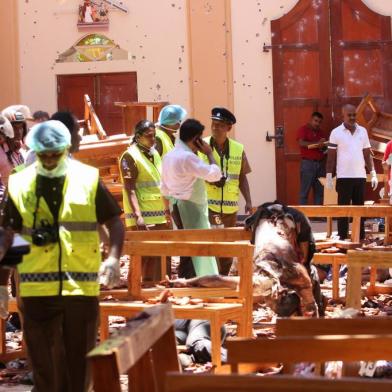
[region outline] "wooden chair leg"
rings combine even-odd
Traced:
[[[327,217],[327,238],[330,238],[332,236],[332,232],[333,220],[331,217]]]
[[[100,340],[101,342],[109,338],[109,315],[102,311],[101,310],[100,317]]]
[[[211,341],[211,354],[212,364],[219,368],[221,365],[221,325],[217,317],[214,317],[210,319]]]
[[[333,267],[332,274],[332,296],[334,300],[339,300],[340,296],[339,279],[340,265],[333,256],[333,262],[332,269]]]
[[[360,310],[361,306],[361,288],[362,268],[359,266],[348,265],[347,283],[346,288],[346,308],[352,308]]]
[[[152,354],[150,350],[140,358],[136,365],[131,368],[128,373],[128,392],[154,392],[158,391],[157,382],[156,377],[155,379],[154,369],[152,361]]]

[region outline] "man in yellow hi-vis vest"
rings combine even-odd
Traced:
[[[124,184],[123,191],[123,204],[126,226],[133,230],[162,230],[171,228],[171,220],[168,203],[161,195],[160,189],[161,175],[161,160],[160,156],[154,147],[155,143],[155,126],[151,121],[143,120],[136,125],[134,137],[131,146],[124,152],[120,158],[120,167],[122,183]],[[160,258],[147,256],[143,258],[143,276],[144,280],[160,280],[160,263],[156,260]]]
[[[8,190],[9,196],[6,202],[4,224],[21,233],[31,245],[31,251],[18,266],[19,294],[21,298],[20,308],[23,316],[23,330],[33,371],[34,391],[56,391],[83,392],[88,390],[90,379],[85,355],[95,346],[99,313],[99,281],[110,288],[116,285],[120,277],[119,258],[121,254],[124,235],[124,229],[120,218],[121,210],[112,196],[100,181],[97,169],[68,158],[68,150],[70,146],[70,134],[65,125],[58,121],[52,120],[35,125],[28,134],[26,143],[37,155],[37,161],[25,169],[10,176]],[[98,229],[99,224],[105,225],[109,231],[110,247],[108,259],[101,263]],[[8,274],[4,269],[0,269],[0,288],[6,286]],[[6,308],[6,298],[0,297],[0,307]]]
[[[211,126],[212,136],[204,139],[213,149],[214,158],[221,170],[222,177],[218,182],[210,183],[206,182],[208,199],[209,217],[212,227],[236,227],[237,215],[239,209],[239,203],[240,191],[245,200],[245,213],[249,214],[252,210],[252,204],[247,176],[251,171],[244,149],[244,146],[238,142],[228,137],[228,133],[236,122],[235,116],[227,109],[219,107],[212,108],[211,116],[212,122]],[[221,274],[228,275],[232,262],[232,258],[219,258],[219,269]],[[204,160],[208,159],[204,156]]]
[[[168,105],[161,109],[158,120],[158,122],[156,125],[156,148],[159,154],[162,158],[170,151],[174,148],[175,136],[179,129],[182,122],[187,114],[186,110],[179,105]]]

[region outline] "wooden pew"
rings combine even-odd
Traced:
[[[92,367],[95,392],[121,392],[120,375],[128,372],[129,382],[129,390],[136,392],[148,391],[153,392],[163,392],[165,376],[168,371],[180,371],[177,355],[175,335],[173,326],[174,322],[173,314],[170,304],[153,307],[144,311],[128,323],[127,327],[119,331],[119,335],[104,342],[90,352],[87,357]]]
[[[346,306],[356,309],[361,309],[361,290],[362,268],[370,266],[375,271],[377,267],[392,268],[392,256],[391,252],[367,251],[352,251],[347,252],[348,269],[346,293]]]
[[[238,365],[244,363],[269,363],[273,362],[284,363],[314,362],[321,363],[340,360],[345,362],[368,361],[374,361],[384,359],[390,361],[392,358],[392,335],[336,335],[332,336],[319,335],[315,336],[304,336],[278,337],[272,340],[264,339],[255,340],[249,339],[230,339],[226,341],[226,346],[228,350],[228,362],[231,366],[233,372],[238,372]]]
[[[166,392],[198,392],[202,391],[215,392],[284,392],[288,391],[293,392],[372,392],[390,392],[392,387],[392,382],[388,380],[373,380],[353,378],[345,378],[337,380],[326,379],[318,377],[304,378],[289,376],[272,376],[260,377],[253,375],[241,375],[237,374],[229,375],[202,375],[190,374],[168,373],[166,380]]]
[[[345,318],[333,318],[329,319],[321,318],[305,318],[299,317],[297,318],[278,318],[276,325],[276,336],[281,337],[303,336],[326,335],[367,335],[371,334],[376,335],[385,335],[391,333],[392,329],[392,318],[388,317],[369,317]],[[342,370],[344,375],[353,375],[358,373],[358,366],[354,364],[345,364]],[[324,367],[319,365],[315,367],[317,374],[323,373]]]
[[[171,288],[170,292],[175,296],[191,296],[204,299],[205,304],[193,306],[173,306],[176,318],[187,319],[198,319],[209,320],[211,325],[212,361],[218,368],[221,364],[220,351],[220,329],[223,324],[230,320],[237,322],[238,326],[237,332],[239,336],[250,337],[252,333],[252,308],[253,300],[252,285],[253,257],[254,247],[247,243],[217,242],[140,241],[126,241],[124,253],[130,255],[132,260],[132,267],[128,279],[128,290],[110,290],[101,293],[101,297],[110,295],[122,301],[119,302],[101,302],[100,312],[101,316],[101,339],[106,339],[108,335],[108,319],[110,315],[115,315],[128,317],[150,306],[148,303],[131,301],[151,298],[159,295],[163,289],[157,288],[143,289],[141,285],[141,257],[145,255],[166,257],[174,255],[179,256],[216,256],[226,257],[230,256],[238,258],[240,282],[238,289],[218,288]]]

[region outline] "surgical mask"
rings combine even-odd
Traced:
[[[51,170],[47,170],[39,159],[37,159],[37,174],[38,174],[45,177],[52,178],[61,177],[66,175],[69,164],[69,159],[65,154],[64,157],[60,160],[58,164],[55,168]]]

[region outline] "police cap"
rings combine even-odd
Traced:
[[[228,109],[220,107],[216,107],[212,109],[211,114],[211,119],[225,122],[232,125],[236,123],[236,119],[235,117]]]

